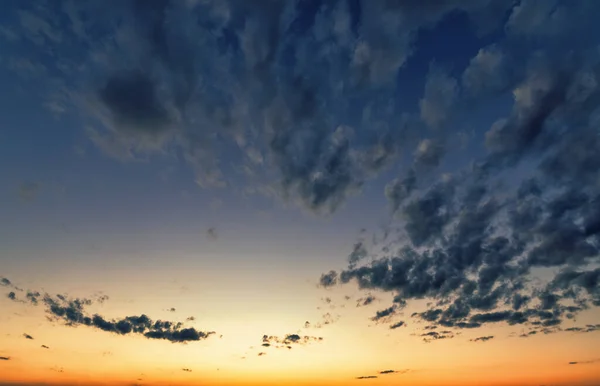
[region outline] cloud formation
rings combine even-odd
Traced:
[[[483,337],[478,337],[474,339],[471,339],[472,342],[485,342],[490,340],[494,338],[494,336],[481,336]]]
[[[323,337],[307,336],[303,336],[296,334],[288,334],[282,338],[275,336],[263,335],[262,340],[262,346],[267,347],[284,348],[291,349],[295,345],[304,345],[308,344],[312,342],[318,342],[323,341]]]
[[[443,150],[424,138],[418,145],[413,166],[401,177],[389,183],[384,190],[394,215],[392,224],[385,232],[393,231],[396,242],[371,246],[365,253],[372,257],[371,261],[323,274],[318,282],[324,287],[354,283],[364,292],[376,290],[391,293],[395,298],[390,307],[377,312],[372,319],[379,320],[407,302],[424,299],[428,301],[427,309],[412,315],[417,320],[452,331],[500,324],[531,327],[537,333],[585,330],[571,323],[580,312],[600,306],[600,259],[600,218],[596,215],[600,199],[599,172],[600,156],[591,150],[599,143],[598,109],[600,56],[595,49],[597,41],[588,38],[579,27],[570,29],[565,26],[578,23],[577,16],[598,6],[562,3],[556,7],[563,17],[560,21],[554,20],[543,4],[523,2],[508,9],[507,39],[481,49],[462,72],[461,85],[439,81],[440,90],[426,92],[420,110],[430,115],[429,126],[449,117],[445,111],[467,105],[472,107],[504,92],[512,92],[512,107],[506,115],[495,120],[484,135],[484,151],[463,168],[451,174],[443,174],[431,184],[420,185],[421,178],[431,178],[415,172],[417,160],[437,166]],[[446,339],[452,335],[429,330],[422,337],[429,340]],[[535,280],[544,268],[554,271],[549,280]],[[522,12],[536,16],[536,23],[528,23]],[[534,35],[536,51],[528,51]],[[512,175],[513,168],[520,168],[522,175]],[[448,76],[430,72],[430,78]],[[568,41],[577,41],[576,45],[562,44]]]
[[[206,339],[216,333],[212,331],[207,332],[198,330],[192,327],[185,327],[183,323],[163,320],[153,320],[144,314],[137,316],[129,316],[119,319],[108,319],[98,314],[91,314],[86,311],[86,307],[92,306],[93,301],[85,298],[70,298],[64,295],[58,294],[54,296],[37,292],[27,291],[27,297],[32,305],[43,304],[50,320],[61,321],[71,327],[85,326],[120,335],[138,334],[150,339],[168,340],[174,343],[184,343]],[[103,303],[109,297],[99,296],[99,302]],[[34,339],[29,334],[22,334],[27,339]]]
[[[458,13],[468,18],[482,35],[502,26],[503,14],[513,6],[511,1],[487,0],[475,2],[449,1],[433,5],[414,2],[348,2],[344,0],[310,3],[275,0],[266,2],[215,1],[183,1],[122,2],[107,9],[87,2],[44,4],[32,7],[19,3],[6,9],[11,21],[4,29],[12,33],[2,35],[8,63],[32,63],[28,66],[8,66],[11,71],[27,75],[41,85],[39,74],[54,74],[47,86],[38,88],[45,107],[58,117],[77,116],[90,142],[107,155],[124,161],[171,155],[185,161],[194,172],[196,183],[203,188],[235,186],[241,176],[226,173],[227,165],[232,165],[243,177],[254,176],[253,191],[275,192],[276,196],[316,213],[330,214],[400,158],[401,151],[411,145],[414,134],[428,127],[441,130],[453,115],[462,84],[444,67],[431,64],[417,112],[408,113],[395,107],[403,103],[396,80],[415,52],[414,44],[420,32],[432,29],[444,18]],[[422,164],[437,165],[441,156],[441,142],[431,141],[431,147],[423,146],[416,156]],[[484,56],[466,79],[471,85],[494,69],[495,61]],[[23,40],[35,48],[26,54],[17,49]],[[516,17],[510,31],[521,31]],[[27,21],[37,20],[42,29]]]

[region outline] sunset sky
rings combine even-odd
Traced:
[[[284,385],[600,386],[600,24],[600,0],[506,0],[2,0],[0,8],[0,385]]]

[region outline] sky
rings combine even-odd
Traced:
[[[544,0],[111,0],[3,0],[0,9],[0,385],[394,385],[591,386],[600,384],[600,58],[600,2]]]

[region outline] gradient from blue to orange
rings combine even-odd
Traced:
[[[475,2],[219,0],[124,1],[7,1],[0,3],[0,230],[0,276],[6,279],[0,304],[0,384],[101,384],[314,385],[379,384],[442,385],[596,385],[600,383],[598,237],[590,232],[577,242],[559,244],[541,229],[535,240],[552,256],[521,276],[505,278],[509,284],[547,283],[567,269],[586,270],[586,280],[569,282],[582,308],[553,318],[543,331],[532,323],[484,323],[476,328],[450,328],[452,335],[425,343],[426,322],[417,315],[444,298],[441,293],[409,296],[407,286],[380,284],[374,275],[353,274],[356,262],[372,268],[380,258],[411,244],[420,253],[430,247],[415,236],[422,227],[442,232],[432,221],[415,222],[405,203],[446,183],[470,187],[466,176],[479,172],[473,163],[488,161],[487,198],[501,201],[538,173],[540,159],[576,142],[564,133],[569,130],[583,138],[597,131],[599,40],[593,15],[600,10],[597,2],[481,0]],[[84,313],[114,320],[141,314],[216,333],[198,341],[174,342],[102,330],[81,322],[71,323],[52,309],[43,294],[92,299]],[[561,180],[559,190],[583,192],[587,197],[572,196],[573,223],[587,230],[598,196],[596,159],[579,149],[565,168],[579,179]],[[341,286],[328,286],[321,275],[344,266],[356,245],[371,248],[344,272],[353,277]],[[263,347],[263,334],[283,337],[289,334],[324,338],[287,348]],[[471,313],[500,310],[520,288],[507,286],[492,307],[474,307]],[[565,77],[568,91],[545,113],[548,94]],[[407,304],[379,322],[374,316],[395,302],[401,292]],[[438,245],[444,245],[456,223],[447,221]],[[501,217],[520,209],[520,202],[506,201]],[[28,291],[40,291],[37,305],[25,296]],[[553,185],[544,199],[552,203],[557,191]],[[582,258],[555,258],[552,250]],[[470,208],[465,207],[454,214],[459,221]],[[407,323],[402,328],[389,329],[398,320]],[[415,186],[406,181],[414,170]],[[359,307],[370,294],[375,300]]]

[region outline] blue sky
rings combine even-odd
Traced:
[[[261,289],[263,295],[275,291],[275,282],[301,297],[304,305],[331,291],[385,299],[365,317],[365,324],[425,323],[454,331],[483,331],[494,336],[493,326],[521,328],[520,335],[566,333],[579,318],[592,322],[600,304],[598,254],[599,247],[598,114],[600,47],[593,17],[600,10],[597,2],[480,0],[476,1],[282,1],[278,0],[52,1],[28,2],[12,0],[0,4],[0,208],[1,274],[17,286],[67,291],[109,292],[114,297],[146,293],[149,300],[174,282],[181,288],[206,280],[221,294],[253,289],[253,283],[272,283]],[[418,335],[426,340],[450,338],[449,334]]]

